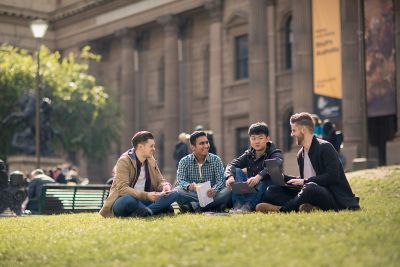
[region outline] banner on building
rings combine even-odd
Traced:
[[[323,118],[336,118],[341,116],[342,82],[341,38],[340,7],[340,0],[312,0],[312,21],[313,25],[312,29],[313,45],[313,78],[315,111]]]
[[[367,111],[368,117],[376,117],[396,114],[396,98],[395,75],[395,36],[394,25],[393,0],[364,0],[364,21],[365,59],[365,64],[367,99]]]

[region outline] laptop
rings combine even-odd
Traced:
[[[268,159],[264,161],[269,173],[273,184],[275,185],[282,186],[287,188],[296,189],[300,189],[303,187],[299,185],[286,184],[285,179],[284,180],[284,175],[281,169],[281,166],[277,159]]]
[[[232,192],[236,194],[246,194],[255,193],[258,191],[255,188],[248,185],[247,182],[237,182],[232,185]]]

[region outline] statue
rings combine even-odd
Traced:
[[[17,125],[17,130],[13,135],[11,144],[14,149],[21,153],[28,154],[35,154],[35,113],[36,109],[35,100],[35,95],[34,90],[31,89],[22,96],[18,103],[22,111],[18,112],[13,112],[5,118],[3,119],[2,124],[5,125],[12,124]],[[52,110],[50,98],[43,98],[40,107],[40,151],[42,155],[51,155],[53,152],[49,146],[49,143],[54,136],[58,136],[63,144],[62,136],[53,130],[50,123],[51,112]]]

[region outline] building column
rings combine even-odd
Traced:
[[[343,95],[342,102],[342,116],[344,139],[344,146],[341,151],[346,156],[346,169],[352,169],[352,163],[355,158],[367,156],[367,132],[366,103],[364,75],[364,71],[365,67],[363,59],[363,53],[359,53],[363,50],[362,44],[364,40],[363,31],[360,31],[362,25],[360,19],[363,19],[363,14],[359,11],[358,0],[341,0],[342,43],[342,91]]]
[[[294,113],[303,112],[314,113],[313,104],[313,72],[312,49],[312,23],[311,0],[298,0],[292,1],[293,19],[293,73],[292,85],[293,91],[293,101],[292,99]],[[299,147],[294,145],[291,151],[284,154],[285,158],[284,166],[286,174],[299,175],[297,160],[296,158]]]
[[[263,121],[268,122],[270,117],[268,106],[270,102],[267,66],[268,66],[268,46],[265,28],[267,27],[266,22],[266,0],[253,0],[249,2],[250,17],[249,20],[249,70],[250,102],[250,124],[259,121]]]
[[[116,33],[117,37],[119,37],[121,42],[121,64],[121,99],[122,129],[121,151],[125,151],[131,147],[131,139],[134,133],[135,129],[135,95],[134,72],[134,33],[128,29],[124,29]]]
[[[267,26],[268,60],[268,68],[269,96],[269,106],[268,104],[269,119],[267,122],[269,126],[270,134],[272,141],[276,144],[278,141],[278,130],[277,111],[278,101],[276,89],[276,51],[275,47],[276,37],[276,27],[275,20],[276,22],[275,12],[276,0],[267,0]]]
[[[143,105],[143,98],[142,73],[142,69],[140,57],[140,53],[142,49],[143,36],[143,32],[135,32],[134,36],[133,47],[134,48],[133,53],[133,60],[134,82],[135,91],[134,98],[134,112],[135,116],[134,123],[135,132],[139,131],[143,129],[143,120],[142,116],[145,111]]]
[[[215,143],[217,147],[217,152],[222,151],[224,138],[223,138],[223,125],[222,102],[222,21],[222,0],[207,0],[205,6],[209,13],[210,17],[209,40],[210,40],[209,51],[209,99],[209,110],[210,130],[212,130]]]
[[[159,17],[158,21],[164,28],[164,54],[165,66],[166,66],[164,74],[165,86],[164,119],[164,134],[165,138],[164,149],[164,176],[171,182],[175,177],[175,167],[173,159],[173,151],[179,132],[179,90],[178,75],[179,71],[178,64],[178,20],[175,16],[169,15]]]
[[[395,43],[396,55],[395,62],[396,68],[396,87],[397,109],[396,115],[397,117],[397,132],[395,138],[391,141],[386,143],[386,161],[387,165],[400,164],[400,0],[395,0],[394,2],[395,32],[395,39],[396,45]]]
[[[292,1],[293,15],[293,35],[294,39],[293,46],[293,107],[294,113],[301,112],[309,112],[313,113],[313,72],[312,49],[312,23],[311,0],[298,0]]]

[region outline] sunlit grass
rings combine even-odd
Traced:
[[[362,210],[357,212],[317,212],[310,214],[256,214],[221,216],[193,215],[188,214],[147,219],[104,219],[97,214],[79,214],[48,216],[37,216],[0,219],[0,266],[241,266],[400,266],[400,167],[389,167],[348,174],[354,191],[361,197]]]

